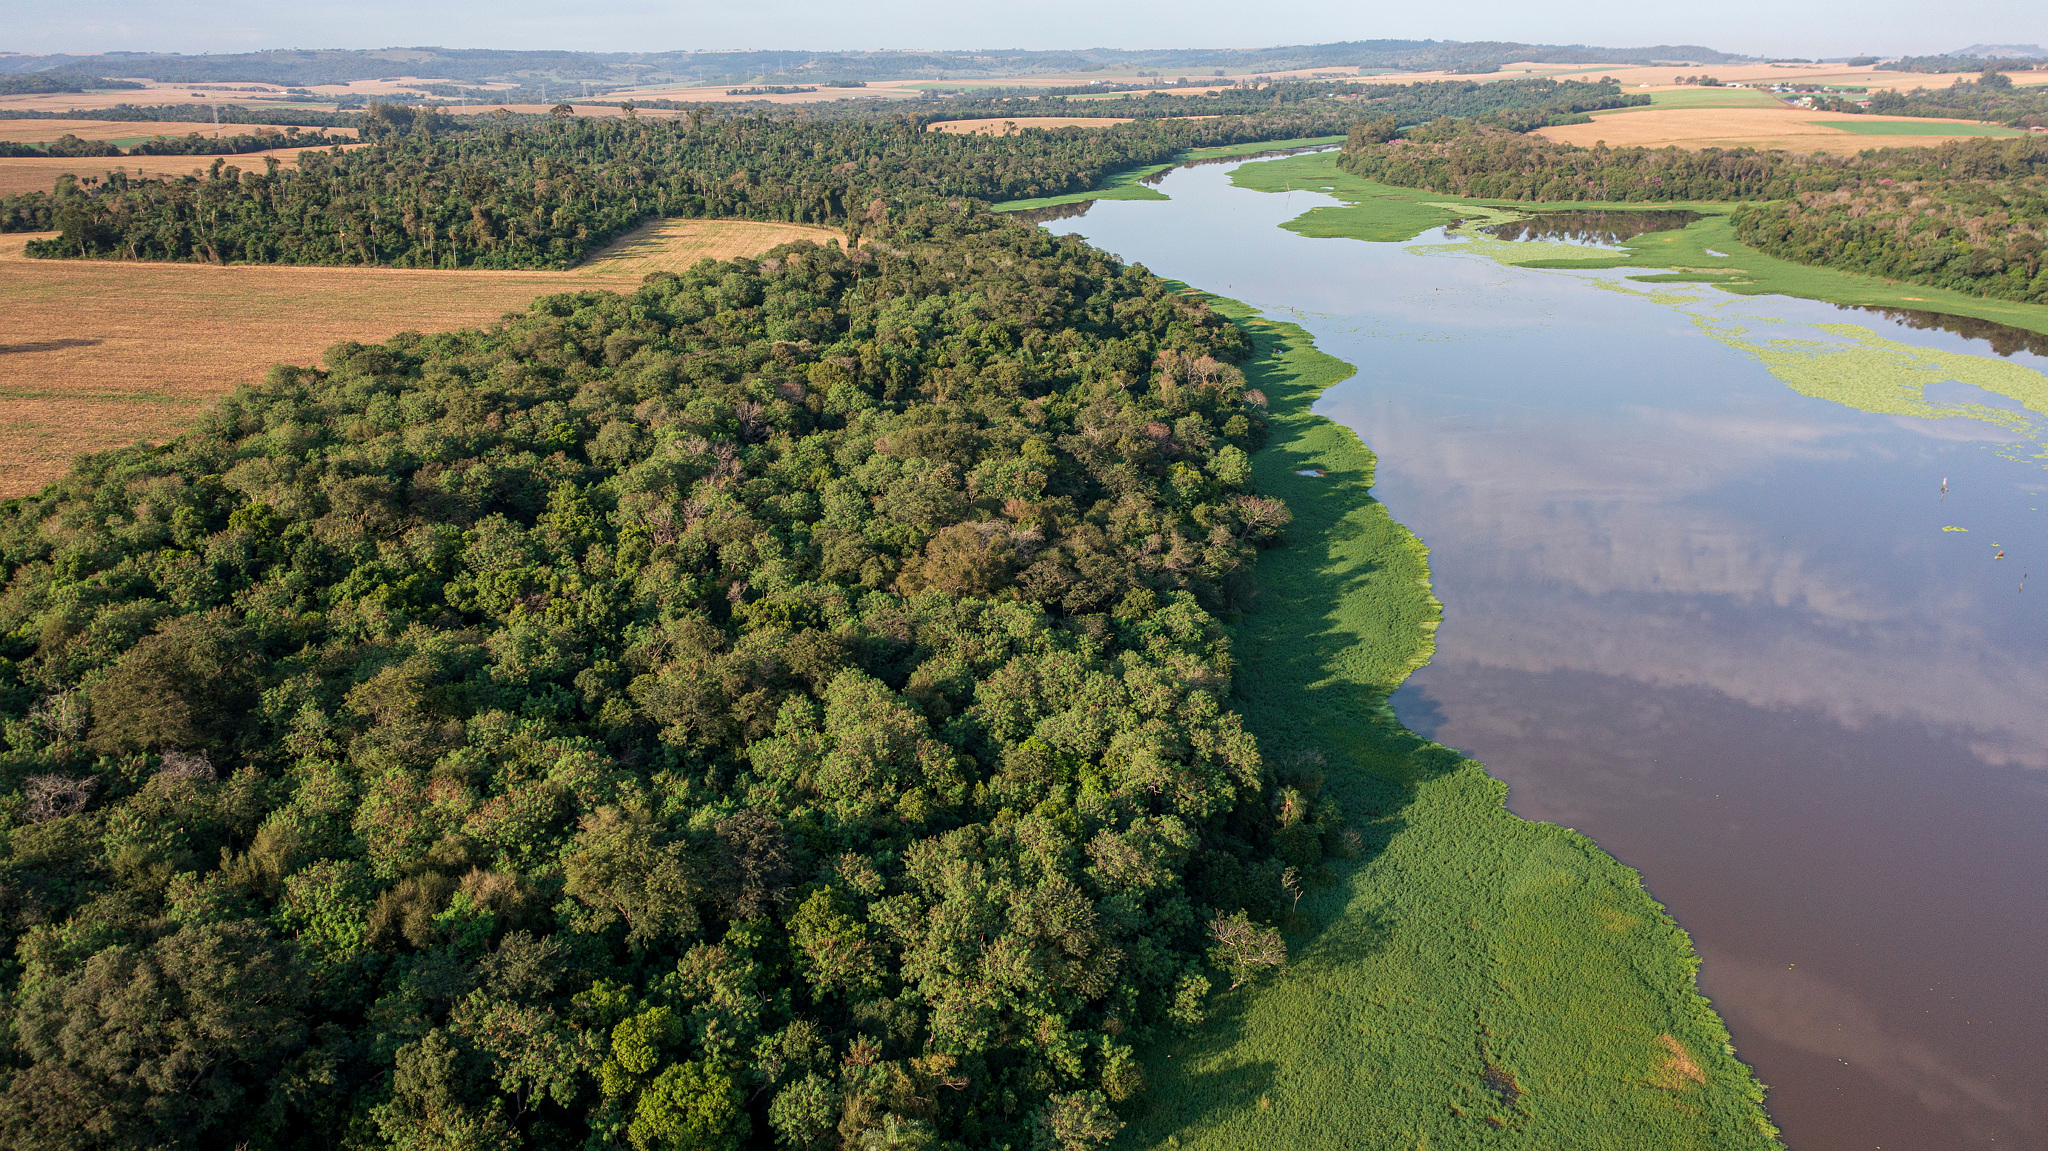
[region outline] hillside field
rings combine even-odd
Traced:
[[[686,266],[700,259],[754,255],[800,238],[824,242],[840,235],[831,229],[734,221],[670,220],[631,233],[576,269],[564,271],[500,272],[30,260],[21,253],[34,234],[0,235],[0,308],[8,318],[0,339],[0,498],[29,494],[60,477],[74,456],[144,440],[158,442],[179,434],[208,402],[242,384],[258,382],[273,363],[313,364],[325,348],[339,341],[379,342],[404,329],[431,332],[484,325],[549,293],[597,288],[630,291],[647,274]]]

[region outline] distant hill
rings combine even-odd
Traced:
[[[259,81],[298,85],[333,84],[403,75],[466,81],[585,82],[615,86],[665,81],[742,82],[964,78],[1041,73],[1147,69],[1174,76],[1221,70],[1236,73],[1303,68],[1478,69],[1517,61],[1605,64],[1719,64],[1748,59],[1699,46],[1673,45],[1617,49],[1590,46],[1420,40],[1371,40],[1251,49],[1012,51],[913,51],[829,52],[773,51],[597,53],[416,47],[373,50],[275,50],[235,54],[109,53],[97,56],[0,56],[0,73],[30,73],[56,69],[181,83]]]
[[[2048,51],[2037,45],[1997,45],[1977,44],[1948,54],[1952,56],[1963,56],[1987,58],[2048,57]]]

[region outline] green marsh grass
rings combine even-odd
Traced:
[[[1949,137],[1956,136],[1984,136],[2007,137],[2028,135],[2026,131],[1993,124],[1930,121],[1916,122],[1896,120],[1857,121],[1853,120],[1835,121],[1810,122],[1811,124],[1861,135],[1908,136],[1920,135]]]
[[[995,211],[1013,211],[1048,207],[1094,200],[1165,200],[1169,197],[1142,182],[1188,161],[1219,159],[1251,155],[1270,151],[1341,144],[1346,137],[1330,136],[1258,142],[1194,149],[1180,154],[1168,162],[1122,172],[1110,177],[1099,188],[1083,192],[1003,202],[993,205]]]
[[[1253,457],[1259,490],[1285,498],[1295,517],[1285,544],[1260,557],[1256,605],[1233,629],[1239,665],[1235,703],[1275,763],[1320,757],[1334,793],[1363,834],[1365,851],[1301,903],[1283,972],[1213,998],[1210,1023],[1147,1054],[1148,1102],[1124,1134],[1124,1146],[1228,1149],[1519,1148],[1763,1148],[1777,1146],[1756,1079],[1734,1055],[1726,1029],[1696,988],[1691,942],[1627,869],[1573,830],[1521,820],[1504,809],[1505,787],[1472,761],[1403,729],[1386,704],[1389,693],[1431,654],[1441,607],[1430,592],[1426,549],[1371,496],[1375,457],[1351,431],[1309,411],[1321,391],[1353,374],[1352,367],[1318,351],[1303,328],[1256,318],[1242,304],[1210,298],[1250,329],[1258,351],[1246,374],[1271,400],[1270,444]]]
[[[1595,253],[1585,258],[1541,258],[1549,253],[1532,246],[1531,258],[1511,261],[1530,268],[1588,269],[1641,268],[1703,278],[1728,291],[1743,294],[1780,294],[1842,304],[1916,309],[1984,319],[2048,334],[2048,306],[1989,299],[1939,288],[1887,280],[1777,259],[1749,249],[1738,240],[1729,214],[1739,206],[1723,202],[1664,203],[1530,202],[1477,200],[1371,182],[1338,169],[1333,151],[1245,164],[1232,171],[1233,184],[1260,191],[1317,190],[1343,201],[1340,206],[1319,206],[1281,226],[1307,237],[1399,242],[1491,207],[1518,211],[1600,208],[1615,210],[1690,209],[1706,216],[1681,230],[1645,233],[1624,243],[1622,253]]]

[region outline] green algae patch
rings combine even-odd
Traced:
[[[1474,762],[1401,728],[1387,704],[1389,693],[1430,656],[1441,607],[1430,591],[1427,549],[1370,495],[1376,458],[1350,430],[1309,411],[1322,390],[1352,375],[1352,367],[1318,351],[1301,327],[1258,319],[1241,303],[1210,297],[1213,306],[1244,323],[1256,343],[1246,374],[1270,398],[1270,443],[1253,457],[1258,489],[1286,500],[1294,516],[1285,544],[1260,557],[1254,606],[1233,629],[1238,668],[1234,703],[1274,764],[1321,762],[1333,794],[1362,834],[1364,851],[1305,899],[1288,935],[1290,964],[1257,984],[1210,996],[1208,1023],[1147,1053],[1148,1092],[1120,1142],[1129,1147],[1341,1149],[1635,1147],[1724,1149],[1777,1147],[1754,1076],[1734,1055],[1726,1029],[1696,988],[1691,941],[1642,887],[1637,874],[1570,829],[1519,819],[1502,806],[1506,789]]]
[[[1772,336],[1770,330],[1786,321],[1697,310],[1702,297],[1632,288],[1609,280],[1596,286],[1643,297],[1657,303],[1682,308],[1698,327],[1718,341],[1750,355],[1796,392],[1874,414],[1924,419],[1967,418],[1995,426],[2035,450],[2000,450],[2006,457],[2048,459],[2048,423],[2039,417],[2048,417],[2048,376],[2029,366],[2001,358],[1925,348],[1886,338],[1864,325],[1837,323],[1799,325],[1833,338],[1824,340]],[[1929,401],[1926,389],[1939,383],[1959,383],[2012,402],[2020,410],[1981,402]]]
[[[1636,203],[1484,201],[1386,185],[1360,178],[1338,168],[1334,151],[1241,165],[1231,174],[1235,185],[1264,192],[1321,191],[1344,202],[1341,206],[1317,206],[1282,227],[1311,238],[1345,238],[1376,242],[1402,242],[1461,218],[1474,219],[1487,208],[1525,215],[1531,211],[1570,209],[1689,209],[1705,216],[1681,230],[1645,233],[1624,242],[1622,251],[1610,253],[1577,248],[1569,255],[1534,251],[1502,261],[1522,267],[1565,270],[1658,269],[1689,276],[1714,276],[1715,285],[1735,294],[1780,294],[1841,304],[1914,309],[1983,319],[2048,334],[2048,306],[1989,299],[1944,289],[1897,282],[1777,259],[1752,250],[1737,239],[1731,215],[1740,205],[1714,202]],[[1516,242],[1518,250],[1537,247]]]
[[[1729,345],[1748,351],[1797,392],[1874,413],[1933,419],[1963,417],[1990,423],[2021,433],[2033,432],[2039,424],[2027,414],[2048,415],[2048,378],[2035,369],[2001,359],[1926,349],[1884,338],[1866,326],[1847,324],[1818,324],[1811,327],[1836,337],[1841,343],[1793,339],[1757,339],[1745,324],[1698,316],[1701,326]],[[1932,403],[1925,398],[1927,386],[1951,380],[2012,400],[2026,410],[2020,411],[1978,403]]]
[[[1181,164],[1193,161],[1216,160],[1257,154],[1263,152],[1341,144],[1345,137],[1333,136],[1258,142],[1194,149],[1180,154],[1171,161],[1121,172],[1110,177],[1098,188],[1082,192],[1003,202],[992,205],[993,210],[1001,212],[1026,210],[1099,200],[1165,200],[1170,198],[1144,182]]]

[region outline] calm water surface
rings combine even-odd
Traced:
[[[1692,934],[1704,961],[1701,981],[1770,1091],[1770,1110],[1796,1150],[2048,1146],[2048,667],[2048,471],[2022,422],[1884,415],[1793,390],[1749,350],[1770,339],[1837,340],[1812,324],[1859,324],[1898,344],[2048,370],[2037,352],[1890,317],[1779,297],[1737,298],[1706,287],[1630,284],[1622,274],[1520,270],[1444,246],[1476,247],[1434,232],[1406,245],[1304,239],[1277,226],[1329,198],[1236,190],[1223,167],[1176,171],[1162,185],[1172,202],[1107,202],[1049,227],[1303,325],[1359,375],[1327,393],[1318,410],[1356,430],[1379,455],[1377,495],[1430,546],[1436,591],[1447,605],[1435,659],[1394,698],[1410,726],[1478,758],[1509,785],[1513,811],[1581,829],[1631,866]],[[2016,403],[1964,384],[1929,385],[1927,400],[2018,412]],[[1747,330],[1748,348],[1708,328]]]

